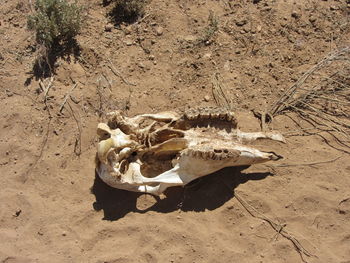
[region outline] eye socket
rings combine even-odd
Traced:
[[[135,152],[131,152],[133,153],[130,155],[135,156],[137,155],[137,152],[133,151]]]

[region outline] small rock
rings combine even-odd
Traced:
[[[7,96],[10,97],[11,97],[15,94],[13,92],[8,89],[5,90]]]
[[[36,233],[41,236],[44,234],[41,230],[40,230]]]
[[[211,58],[211,55],[213,54],[209,53],[207,53],[203,55],[204,60],[205,59],[207,59]]]
[[[124,43],[128,46],[131,46],[133,43],[134,42],[130,39],[126,39]]]
[[[211,96],[207,95],[205,96],[204,97],[204,101],[209,102],[210,101],[210,97]]]
[[[312,16],[309,18],[310,23],[311,22],[312,23],[316,22],[316,17]]]
[[[67,233],[66,232],[62,232],[62,236],[67,236]]]
[[[243,19],[241,20],[236,21],[235,25],[236,24],[238,26],[244,26],[247,22],[247,20],[246,19]]]
[[[124,27],[123,30],[126,35],[128,35],[132,33],[132,27],[130,26],[126,26],[128,27]]]
[[[112,31],[113,27],[114,27],[113,24],[109,23],[105,25],[105,31],[109,32]]]
[[[230,63],[231,62],[227,61],[225,62],[223,67],[225,71],[230,71]]]
[[[272,7],[271,6],[268,6],[264,7],[260,10],[263,11],[268,11],[272,10]]]
[[[298,11],[294,10],[293,10],[291,14],[292,17],[297,19],[298,18],[302,17],[301,16],[301,15]]]
[[[330,10],[333,11],[337,10],[338,8],[336,6],[332,5],[331,7],[330,5]]]
[[[17,209],[15,212],[14,217],[17,217],[21,214],[22,210],[21,209]]]
[[[145,64],[141,62],[140,63],[139,61],[138,66],[143,69],[145,68]]]
[[[149,55],[149,60],[152,60],[152,62],[155,58],[155,56],[153,55]]]
[[[156,33],[159,37],[160,36],[163,34],[163,28],[159,26],[156,28]]]
[[[260,32],[262,30],[262,26],[260,25],[259,24],[256,28],[256,32]]]
[[[197,39],[197,37],[192,35],[187,35],[189,36],[185,36],[183,39],[184,41],[189,42],[195,42]]]

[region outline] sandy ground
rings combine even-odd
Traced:
[[[293,136],[287,136],[287,144],[258,141],[254,145],[260,149],[273,150],[285,157],[277,163],[256,165],[246,169],[230,168],[209,176],[192,187],[168,189],[166,198],[157,202],[154,197],[110,188],[95,176],[96,126],[106,112],[117,109],[127,112],[130,116],[140,113],[214,105],[211,82],[214,73],[219,72],[239,117],[241,130],[259,130],[259,121],[252,115],[252,110],[265,110],[306,71],[332,50],[348,46],[350,37],[349,1],[216,1],[154,0],[147,6],[145,19],[132,25],[122,25],[106,32],[105,27],[109,22],[106,15],[112,5],[102,6],[102,1],[85,1],[87,15],[84,29],[78,39],[81,49],[79,57],[70,60],[58,59],[52,85],[44,103],[44,93],[39,91],[39,79],[31,73],[35,57],[33,36],[26,28],[26,17],[30,12],[29,2],[3,0],[0,9],[0,97],[2,108],[1,114],[0,159],[0,260],[7,263],[22,262],[267,262],[350,262],[350,164],[349,149],[338,147],[333,137],[303,134],[297,125],[304,123],[294,113],[278,116],[272,122],[274,129],[284,132],[296,131]],[[278,234],[266,221],[253,217],[235,198],[236,193],[258,211],[282,226],[296,238],[314,256],[301,258],[291,241]],[[209,9],[213,11],[219,22],[219,30],[208,43],[195,44],[203,35],[208,24]],[[61,113],[60,108],[66,94],[76,82],[76,86]],[[111,72],[111,61],[125,81]],[[300,164],[329,161],[313,165]],[[50,78],[42,78],[46,86]]]

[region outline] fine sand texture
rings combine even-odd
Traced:
[[[120,23],[109,16],[114,4],[100,0],[79,1],[84,5],[85,23],[77,39],[79,47],[75,55],[58,57],[51,76],[34,70],[33,65],[37,54],[34,34],[27,29],[27,18],[35,1],[2,0],[0,7],[0,115],[0,263],[65,262],[113,263],[140,262],[239,262],[290,263],[299,262],[350,263],[350,148],[326,131],[314,130],[307,119],[294,111],[277,113],[267,128],[280,131],[286,136],[287,144],[260,140],[252,144],[259,149],[276,152],[285,158],[278,161],[246,167],[226,168],[186,187],[174,187],[166,190],[166,197],[159,200],[152,196],[114,189],[103,183],[95,174],[96,127],[109,111],[120,110],[129,116],[168,110],[182,111],[192,107],[218,105],[213,94],[213,76],[218,73],[232,108],[237,114],[242,131],[261,131],[260,123],[253,113],[266,111],[306,72],[331,52],[350,46],[350,2],[345,0],[311,1],[272,0],[250,1],[207,0],[153,0],[146,5],[144,17],[130,24]],[[339,85],[350,87],[349,71],[350,59],[340,67],[337,63],[328,66],[321,76],[330,78],[337,72],[343,75]],[[331,108],[349,122],[350,107],[338,107],[326,99],[323,110]],[[303,88],[320,84],[320,74],[312,74]],[[342,97],[349,104],[349,92]],[[217,21],[218,28],[213,27],[212,20]],[[39,87],[48,87],[47,93]]]

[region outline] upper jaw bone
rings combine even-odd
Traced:
[[[122,149],[122,156],[124,156],[138,146],[137,142],[131,140],[129,135],[124,134],[120,129],[115,129],[117,130],[110,130],[110,133],[111,137],[107,139],[100,141],[98,145],[97,154],[100,161],[104,163],[107,163],[107,157],[111,150],[118,149]]]

